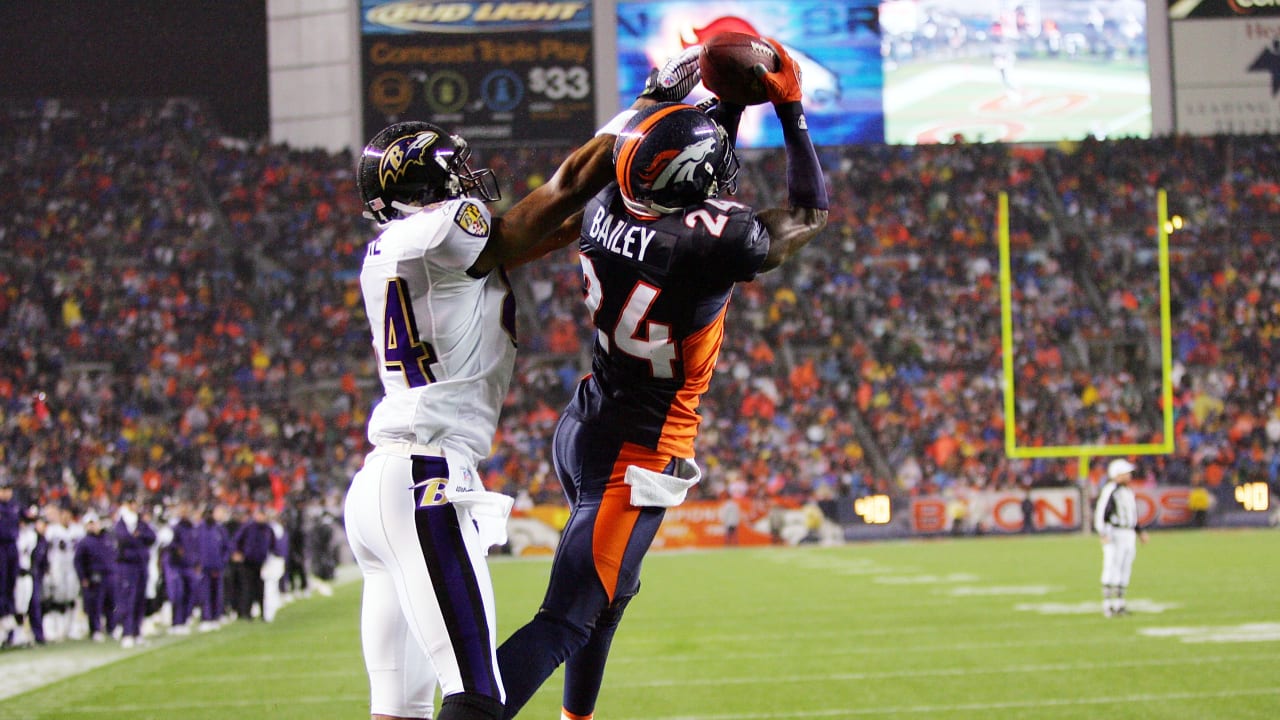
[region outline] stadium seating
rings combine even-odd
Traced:
[[[900,496],[954,492],[966,488],[1066,484],[1078,477],[1073,461],[1010,461],[1005,455],[994,207],[998,191],[1011,194],[1016,315],[1019,443],[1051,445],[1157,441],[1162,437],[1154,244],[1154,190],[1164,188],[1187,225],[1172,236],[1176,453],[1140,460],[1140,475],[1162,483],[1206,482],[1225,498],[1239,479],[1275,482],[1280,470],[1277,352],[1280,348],[1279,144],[1272,137],[1087,141],[1052,147],[965,145],[822,148],[834,208],[829,227],[793,264],[737,288],[719,368],[704,403],[699,455],[708,472],[703,496],[827,498],[881,492]],[[193,101],[8,101],[0,107],[0,438],[0,469],[32,497],[106,509],[123,489],[242,504],[304,491],[335,507],[365,448],[364,421],[375,396],[356,274],[369,229],[359,216],[350,156],[225,138]],[[589,339],[573,251],[567,249],[515,272],[521,304],[522,354],[487,473],[489,486],[542,503],[561,502],[547,446],[557,413],[586,364]],[[544,180],[566,148],[526,148],[477,153],[476,164],[495,168],[506,198],[497,211]],[[771,179],[784,173],[781,153],[758,151],[745,158],[740,199],[763,208],[784,202]]]

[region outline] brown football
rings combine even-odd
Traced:
[[[711,37],[703,42],[699,60],[702,83],[710,91],[722,99],[744,105],[762,104],[768,101],[763,84],[755,74],[754,65],[763,65],[767,71],[778,71],[780,62],[778,56],[768,42],[756,36],[737,32],[722,32]]]

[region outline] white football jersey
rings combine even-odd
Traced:
[[[489,454],[498,419],[512,375],[516,349],[514,295],[501,267],[477,280],[466,273],[486,244],[491,230],[491,214],[481,202],[464,198],[441,203],[389,224],[368,247],[361,274],[362,291],[384,396],[371,413],[367,434],[372,444],[391,442],[438,443],[469,454],[478,462]]]
[[[80,586],[74,566],[74,558],[75,546],[78,539],[72,528],[61,524],[50,523],[46,525],[45,536],[48,543],[48,572],[45,578],[45,598],[57,602],[74,601],[79,594]]]
[[[18,558],[18,569],[29,572],[32,566],[33,554],[38,541],[38,536],[36,530],[31,525],[23,525],[19,530],[16,543]]]

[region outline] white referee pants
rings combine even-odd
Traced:
[[[1101,585],[1108,586],[1128,587],[1133,563],[1136,554],[1136,531],[1132,529],[1113,529],[1111,533],[1111,542],[1103,544],[1103,563],[1101,577]]]
[[[436,496],[437,503],[422,497],[422,477],[415,497],[414,465],[424,460],[375,449],[353,479],[345,504],[345,522],[348,538],[364,579],[361,619],[362,646],[371,689],[371,714],[430,718],[437,680],[444,697],[464,691],[502,694],[496,659],[496,622],[492,586],[485,558],[487,550],[467,510],[458,508]],[[448,464],[449,482],[476,475],[473,468],[459,467],[461,460],[451,456]],[[441,458],[430,459],[443,468]]]

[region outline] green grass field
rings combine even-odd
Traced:
[[[855,544],[836,548],[768,548],[651,555],[646,562],[643,587],[620,630],[597,717],[603,720],[725,720],[781,718],[1189,718],[1272,719],[1280,716],[1280,534],[1274,530],[1157,532],[1139,551],[1131,593],[1134,616],[1107,620],[1098,612],[1098,540],[1079,536],[1044,536]],[[0,654],[0,682],[41,653],[70,658],[108,652],[121,660],[0,702],[0,718],[157,718],[261,720],[367,717],[366,688],[357,635],[359,582],[340,586],[332,597],[311,599],[286,607],[273,625],[239,623],[216,633],[165,640],[129,655],[113,647],[80,643]],[[548,566],[545,560],[496,560],[493,564],[503,637],[531,615],[540,599]],[[520,716],[548,720],[558,717],[558,673]]]

